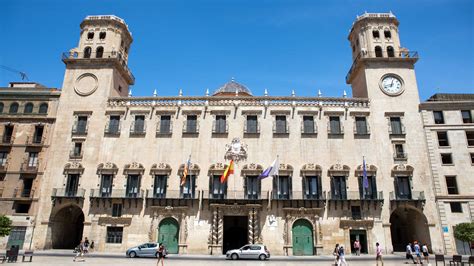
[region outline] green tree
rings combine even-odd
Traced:
[[[474,222],[470,222],[472,223],[461,223],[455,226],[454,234],[455,238],[456,238],[464,242],[466,242],[469,244],[473,242],[474,242]],[[472,249],[471,252],[472,254]]]
[[[2,237],[6,236],[10,234],[12,221],[7,217],[4,215],[0,215],[0,237]]]

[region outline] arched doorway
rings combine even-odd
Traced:
[[[159,230],[158,241],[159,243],[164,245],[169,253],[173,254],[177,254],[178,252],[179,227],[178,223],[175,219],[171,218],[165,218],[160,222],[159,226]]]
[[[293,223],[292,231],[293,251],[293,255],[297,256],[306,255],[313,255],[314,246],[313,241],[313,228],[310,222],[304,219],[299,219]]]
[[[82,238],[83,233],[84,219],[84,214],[79,206],[71,205],[62,208],[56,213],[51,221],[52,241],[52,245],[53,249],[72,249],[76,247],[80,242]]]
[[[406,207],[400,207],[393,211],[390,218],[391,230],[392,245],[394,251],[404,251],[407,244],[416,240],[431,247],[431,242],[429,233],[429,229],[427,224],[427,220],[425,216],[417,210],[412,208]]]

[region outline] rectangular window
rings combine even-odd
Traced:
[[[211,195],[212,199],[225,199],[226,193],[226,188],[227,182],[223,183],[221,183],[220,178],[222,176],[218,175],[215,175],[211,177]]]
[[[259,199],[260,191],[260,178],[259,180],[258,176],[246,176],[246,193],[247,199]]]
[[[126,196],[130,198],[137,198],[139,195],[140,191],[140,175],[128,175],[127,179],[127,183],[126,188],[127,194]]]
[[[461,111],[463,123],[473,123],[472,114],[470,110],[463,110]]]
[[[186,133],[197,133],[197,116],[195,115],[189,115],[187,116],[186,125]]]
[[[306,176],[304,180],[305,184],[304,185],[304,193],[305,199],[319,199],[320,191],[320,178],[317,176]]]
[[[474,164],[474,153],[470,153],[471,164]]]
[[[367,120],[366,117],[360,116],[362,117],[355,117],[355,127],[356,131],[355,133],[359,135],[364,135],[368,134]]]
[[[443,153],[442,152],[441,157],[442,164],[449,165],[453,164],[452,155],[451,153]]]
[[[290,199],[290,177],[288,176],[280,176],[276,178],[277,192],[277,198],[280,199]]]
[[[29,212],[30,206],[32,204],[28,203],[15,203],[15,213],[21,213],[25,214]]]
[[[333,176],[332,179],[332,199],[336,199],[340,200],[347,199],[346,176]]]
[[[2,140],[4,144],[5,143],[10,143],[12,142],[12,138],[14,127],[9,125],[6,125],[5,128]]]
[[[226,116],[224,115],[216,115],[214,125],[214,133],[222,134],[223,133],[227,133],[226,122]]]
[[[106,243],[122,243],[123,229],[123,227],[107,227],[107,232]]]
[[[44,127],[42,126],[36,126],[33,138],[33,143],[38,144],[42,143],[43,139]]]
[[[113,177],[113,175],[109,174],[102,174],[101,177],[100,191],[101,197],[102,197],[106,198],[111,197],[112,193]]]
[[[288,133],[287,130],[287,124],[286,117],[287,116],[279,115],[275,117],[275,131],[273,131],[277,134],[284,134]]]
[[[402,125],[401,121],[401,117],[390,117],[390,122],[391,132],[389,133],[397,135],[404,134],[403,126]]]
[[[166,175],[155,175],[154,182],[154,197],[157,198],[166,198],[166,194],[167,180],[168,176]]]
[[[395,149],[395,158],[398,159],[406,159],[407,157],[406,153],[404,152],[404,148],[403,144],[396,144],[394,145]]]
[[[122,215],[122,206],[123,208],[122,204],[114,203],[112,206],[112,217],[121,217]]]
[[[461,202],[450,202],[450,208],[452,213],[461,213],[463,212],[462,207],[462,206]]]
[[[83,134],[87,133],[87,128],[88,116],[78,116],[77,118],[75,132],[73,132],[79,134]]]
[[[114,116],[110,116],[109,119],[107,130],[107,132],[105,133],[112,134],[118,134],[120,130],[120,116],[116,115],[112,115]]]
[[[26,198],[27,198],[33,195],[32,194],[33,179],[29,178],[27,179],[23,179],[23,188],[21,192],[21,197]]]
[[[407,176],[399,176],[395,178],[396,184],[396,189],[397,199],[411,199],[411,191],[410,178]]]
[[[73,156],[71,157],[81,157],[82,155],[82,142],[74,142],[74,145],[73,150],[71,155]]]
[[[474,146],[474,131],[466,131],[466,137],[468,146]]]
[[[380,34],[378,30],[374,30],[373,32],[372,30],[373,38],[376,39],[380,38]]]
[[[74,197],[78,194],[77,193],[79,182],[79,178],[80,178],[79,174],[68,174],[65,191],[66,195],[64,195],[70,197]]]
[[[446,183],[448,194],[459,194],[457,185],[456,176],[446,176]]]
[[[136,115],[135,118],[135,120],[133,124],[133,128],[132,129],[133,133],[137,134],[141,134],[145,133],[145,116],[143,115]]]
[[[330,118],[329,116],[330,126],[330,134],[341,134],[341,128],[340,117],[336,116],[331,116]]]
[[[391,37],[391,32],[389,30],[385,30],[384,32],[384,36],[386,39],[390,39]]]
[[[0,152],[0,167],[5,167],[7,162],[8,152]]]
[[[169,115],[161,115],[160,120],[159,132],[162,134],[170,134],[171,132],[171,116]]]
[[[259,133],[258,130],[258,120],[256,115],[248,115],[246,118],[246,125],[244,133],[253,134]]]
[[[448,135],[446,131],[438,131],[437,133],[438,141],[438,145],[441,147],[445,146],[449,146]]]
[[[301,131],[305,134],[312,134],[316,133],[315,123],[314,118],[314,116],[303,116],[303,131]]]
[[[182,198],[187,199],[193,199],[195,195],[195,185],[196,177],[193,175],[187,175],[186,178],[185,182],[183,186],[180,186],[180,190]]]
[[[38,152],[29,152],[28,163],[28,167],[31,168],[36,168],[38,165],[38,154],[39,156]]]
[[[433,111],[434,120],[435,124],[444,124],[444,119],[443,112],[441,111]]]
[[[361,207],[359,206],[351,206],[352,219],[354,220],[358,220],[362,219],[361,212]]]

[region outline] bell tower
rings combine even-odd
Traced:
[[[69,97],[76,98],[80,101],[84,99],[90,100],[89,96],[98,97],[105,99],[109,97],[126,96],[128,95],[129,86],[134,84],[134,77],[128,67],[128,57],[131,44],[133,40],[127,25],[123,19],[112,15],[102,15],[98,16],[87,16],[80,25],[81,31],[78,46],[63,54],[62,60],[66,65],[66,70],[63,87],[62,95],[74,101],[77,101]]]

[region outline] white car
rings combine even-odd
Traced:
[[[230,250],[226,252],[226,258],[235,260],[240,259],[254,259],[265,260],[270,258],[270,253],[266,247],[267,246],[265,246],[261,244],[248,244],[239,249],[236,249]]]

